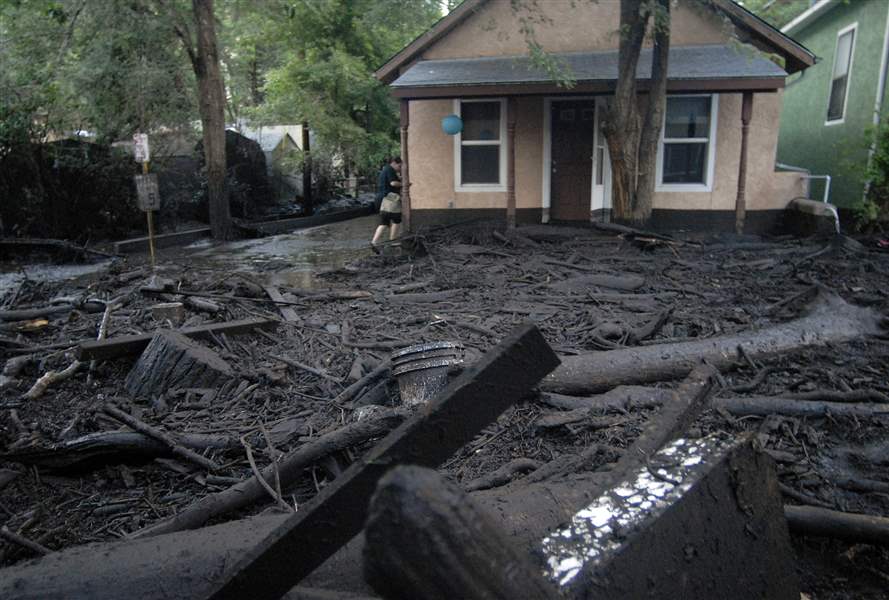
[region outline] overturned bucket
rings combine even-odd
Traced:
[[[458,342],[433,342],[408,347],[391,354],[392,372],[398,381],[401,399],[404,404],[410,406],[427,403],[447,386],[449,367],[463,363],[464,347]]]

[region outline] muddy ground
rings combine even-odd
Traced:
[[[795,317],[818,285],[850,301],[889,314],[889,255],[870,240],[832,245],[824,240],[711,238],[682,243],[626,238],[586,229],[528,227],[505,239],[488,224],[476,223],[427,233],[411,244],[417,252],[391,247],[379,258],[363,247],[350,247],[344,268],[294,276],[289,258],[275,254],[243,265],[206,262],[179,251],[164,253],[154,275],[143,258],[102,262],[98,272],[65,282],[12,278],[0,293],[1,310],[42,307],[54,300],[80,306],[39,321],[0,322],[0,359],[34,357],[0,392],[0,523],[51,551],[94,541],[119,539],[159,522],[206,495],[253,475],[244,447],[249,445],[259,469],[286,452],[353,421],[367,404],[398,403],[398,385],[371,386],[344,402],[331,400],[399,347],[426,341],[460,341],[470,362],[525,320],[533,320],[560,355],[703,338],[761,328]],[[710,409],[694,425],[690,434],[755,432],[762,446],[776,459],[787,504],[806,503],[850,512],[889,516],[889,417],[796,418],[778,415],[740,417]],[[74,376],[50,387],[42,397],[24,401],[20,398],[44,372],[69,367],[74,343],[96,338],[106,303],[120,305],[109,313],[108,339],[175,325],[152,317],[151,305],[184,297],[174,292],[196,292],[221,308],[216,314],[187,306],[183,327],[259,316],[279,321],[277,331],[218,337],[207,344],[234,368],[236,380],[218,390],[169,389],[163,396],[131,400],[122,386],[134,357],[82,365]],[[874,337],[753,362],[738,356],[736,368],[723,371],[716,399],[739,396],[862,397],[871,402],[889,402],[889,342]],[[540,428],[539,417],[557,410],[540,399],[515,406],[443,466],[444,474],[465,485],[518,457],[544,463],[595,444],[624,448],[634,441],[650,410],[616,411],[608,418]],[[794,537],[802,588],[813,599],[889,598],[889,549],[825,539]],[[109,402],[175,435],[202,434],[223,438],[229,447],[204,453],[223,467],[211,476],[180,459],[115,452],[72,453],[72,441],[89,434],[129,430],[101,409]],[[307,502],[371,441],[311,466],[282,496],[289,506]],[[589,273],[642,278],[636,289],[594,288],[569,281]],[[287,323],[261,286],[274,282],[296,313],[296,321]],[[1,564],[8,565],[33,557],[34,551],[0,539]],[[159,295],[140,291],[154,276],[173,281],[174,293]],[[666,314],[660,328],[640,340],[627,333]],[[271,499],[212,522],[277,509]],[[597,471],[612,457],[602,452],[586,468]],[[312,368],[291,366],[277,356]]]

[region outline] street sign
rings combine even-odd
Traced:
[[[138,133],[133,135],[135,162],[142,163],[149,162],[150,158],[150,154],[148,138],[147,134]]]
[[[146,211],[160,210],[160,199],[156,174],[138,175],[134,176],[137,193],[137,204],[140,209]]]

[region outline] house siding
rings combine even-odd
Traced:
[[[808,169],[815,175],[829,174],[832,178],[830,197],[832,203],[845,208],[853,207],[861,201],[864,188],[864,172],[868,153],[865,136],[872,125],[874,103],[877,92],[883,41],[889,4],[884,0],[857,0],[849,3],[840,3],[805,28],[792,34],[794,38],[814,52],[820,61],[789,84],[785,91],[784,106],[781,115],[777,161]],[[842,123],[826,125],[827,107],[838,32],[857,22],[857,28],[845,115]],[[810,197],[822,199],[824,183],[812,181]]]

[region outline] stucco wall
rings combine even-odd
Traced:
[[[535,38],[547,52],[585,51],[616,49],[618,45],[619,0],[544,0],[537,3],[548,22],[534,23]],[[435,59],[527,54],[527,45],[519,27],[517,16],[528,16],[528,12],[514,12],[508,0],[489,0],[478,12],[425,51],[422,58]],[[674,9],[672,17],[671,45],[683,45],[724,43],[728,38],[728,25],[707,9],[690,5],[688,0],[681,0]]]
[[[412,208],[417,209],[469,209],[506,208],[506,192],[455,193],[454,156],[454,139],[441,131],[440,120],[454,110],[452,100],[420,100],[410,102],[410,122],[409,149]],[[781,93],[755,93],[748,149],[747,205],[749,210],[783,209],[792,198],[802,195],[803,185],[798,175],[793,173],[778,173],[774,171],[778,121],[781,105]],[[741,94],[723,94],[719,96],[714,178],[711,192],[657,192],[652,200],[655,209],[734,211],[737,190],[741,129]],[[540,208],[542,204],[544,101],[542,97],[522,97],[516,99],[517,118],[516,139],[516,208]]]
[[[820,61],[787,86],[780,127],[778,161],[809,169],[813,174],[832,175],[831,202],[849,208],[861,200],[864,188],[863,173],[867,159],[866,132],[872,123],[884,34],[889,4],[886,0],[854,0],[848,3],[840,3],[810,25],[792,36],[817,55]],[[826,125],[828,100],[838,32],[857,22],[857,26],[845,116],[842,123]],[[812,182],[812,198],[821,199],[823,191],[822,182]],[[883,115],[887,113],[889,105],[883,104]]]
[[[454,137],[445,134],[440,127],[441,119],[454,112],[453,100],[421,100],[410,102],[409,154],[411,186],[411,205],[413,209],[472,208],[506,208],[506,192],[455,192]],[[539,208],[542,204],[543,118],[543,102],[541,98],[525,97],[516,99],[516,208]]]

